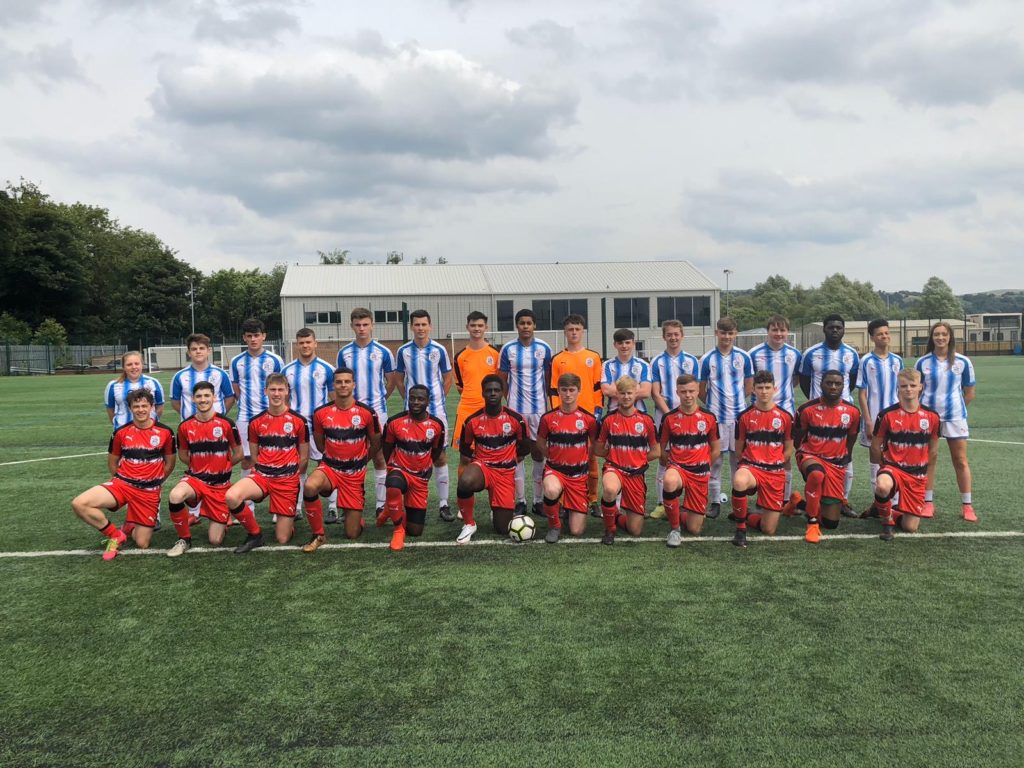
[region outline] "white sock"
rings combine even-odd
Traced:
[[[385,506],[386,498],[386,485],[387,469],[374,469],[375,489],[375,495],[376,509]]]
[[[516,501],[517,503],[521,502],[525,503],[525,468],[524,461],[520,460],[516,465],[515,474],[515,483]]]
[[[880,468],[880,464],[870,463],[870,482],[872,491],[873,493],[876,485],[877,478]]]
[[[925,493],[925,501],[928,502],[933,502],[933,490],[926,490]]]
[[[961,498],[962,504],[966,505],[968,504],[972,504],[972,495],[970,491],[965,493],[961,493]]]
[[[846,468],[844,483],[844,495],[847,500],[849,500],[854,476],[854,467],[852,461]]]
[[[657,487],[657,497],[659,506],[664,504],[664,496],[663,487],[666,468],[659,463],[657,471],[657,479],[656,483]]]
[[[725,452],[722,452],[712,465],[710,471],[708,490],[710,503],[719,503],[719,499],[721,492],[721,476],[724,460]]]
[[[785,474],[785,478],[784,501],[788,501],[792,494],[792,484],[793,474],[792,470],[786,470]]]
[[[532,473],[533,483],[533,497],[534,503],[543,503],[543,477],[545,462],[542,458],[542,460],[533,462],[533,469]]]
[[[338,492],[335,488],[332,492],[329,498],[329,509],[336,511],[337,507],[337,496]]]
[[[296,504],[296,510],[301,510],[303,506],[305,484],[309,474],[303,474],[299,476],[299,492]]]
[[[439,506],[448,506],[449,502],[449,469],[448,465],[436,468],[436,477],[439,500]]]

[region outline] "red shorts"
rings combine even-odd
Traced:
[[[704,515],[707,508],[708,496],[709,474],[696,474],[687,470],[679,465],[670,463],[669,467],[675,469],[681,477],[683,495],[680,509],[693,513]]]
[[[824,468],[824,480],[822,490],[822,499],[830,498],[841,501],[845,499],[845,485],[846,467],[836,465],[817,456],[797,452],[797,465],[802,469],[806,461],[813,460]]]
[[[126,522],[150,528],[155,527],[160,504],[161,488],[149,489],[141,489],[116,477],[102,484],[114,497],[118,509],[127,504]]]
[[[200,515],[209,519],[210,521],[226,525],[229,521],[230,517],[225,498],[229,486],[212,486],[192,476],[186,475],[181,479],[192,488],[196,496],[196,500],[192,506],[201,506]]]
[[[621,508],[637,514],[643,515],[645,511],[647,491],[645,474],[628,474],[606,463],[603,469],[603,474],[614,474],[619,478],[621,486]]]
[[[270,513],[280,516],[294,517],[295,515],[300,486],[298,474],[279,478],[271,478],[254,471],[249,477],[260,489],[263,493],[265,498],[270,497]]]
[[[757,495],[756,504],[763,510],[773,512],[781,511],[784,505],[785,477],[785,471],[769,471],[747,464],[739,465],[748,471],[754,476],[757,486]]]
[[[429,493],[429,484],[428,479],[413,474],[399,467],[393,466],[388,466],[388,472],[399,472],[405,479],[407,486],[404,495],[404,502],[406,509],[421,509],[425,510],[427,506]]]
[[[913,475],[891,465],[883,465],[879,472],[888,474],[894,479],[894,493],[898,493],[899,497],[895,507],[898,511],[922,518],[933,517],[933,514],[925,514],[925,505],[926,475]]]
[[[365,482],[366,472],[365,468],[356,473],[346,473],[335,470],[325,463],[321,463],[316,469],[326,476],[333,490],[337,490],[337,508],[345,510],[363,510],[365,502]]]
[[[562,485],[563,493],[561,500],[561,506],[568,511],[584,513],[588,510],[588,492],[587,488],[588,476],[571,477],[545,466],[544,477],[551,476],[556,477]]]
[[[491,509],[502,509],[513,510],[515,506],[515,468],[490,467],[480,462],[471,462],[480,468],[483,474],[485,487],[489,494]]]

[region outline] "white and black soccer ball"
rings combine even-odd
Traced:
[[[520,542],[524,542],[532,539],[535,533],[535,524],[532,518],[526,515],[517,515],[510,520],[509,529],[509,536],[513,541]]]

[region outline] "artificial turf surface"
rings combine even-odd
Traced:
[[[91,548],[96,556],[0,560],[0,766],[195,765],[837,765],[1019,765],[1024,744],[1023,538],[968,539],[826,540],[821,546],[752,540],[746,552],[717,541],[690,543],[672,552],[659,543],[547,546],[409,547],[398,555],[380,549],[279,553],[125,556],[104,564],[98,535],[72,517],[70,497],[106,477],[104,456],[0,467],[0,550],[7,552]],[[105,378],[83,377],[0,379],[0,462],[103,451],[108,433],[99,398]],[[945,448],[939,464],[938,517],[922,526],[926,531],[1021,531],[1013,479],[1020,476],[1024,446],[974,442],[970,449],[980,526],[969,527],[956,516],[956,489]],[[1019,360],[980,358],[978,399],[970,410],[975,438],[1024,443]],[[429,513],[425,539],[451,541],[459,529]],[[865,452],[859,448],[853,505],[868,503]],[[877,534],[877,523],[844,520],[840,532]],[[155,536],[154,547],[168,547],[176,538],[169,526]],[[706,530],[721,537],[732,529],[723,516]],[[649,521],[646,534],[664,537],[665,521]],[[389,534],[370,528],[365,539],[384,543]],[[802,526],[793,519],[779,533],[798,533]]]

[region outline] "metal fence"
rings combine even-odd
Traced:
[[[129,348],[124,345],[70,345],[62,346],[40,345],[22,345],[0,344],[0,375],[44,375],[62,372],[71,372],[84,373],[92,371],[117,370],[120,366],[120,358]]]

